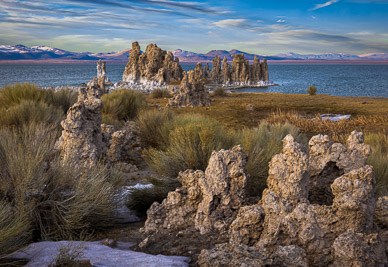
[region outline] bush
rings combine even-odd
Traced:
[[[226,129],[220,123],[205,116],[196,114],[184,114],[186,115],[176,116],[170,123],[169,128],[170,130],[168,136],[161,136],[162,143],[167,144],[163,149],[149,148],[144,151],[145,158],[149,166],[155,171],[161,175],[172,177],[176,176],[179,172],[188,169],[198,169],[205,170],[212,151],[224,148],[231,148],[233,143]]]
[[[365,134],[365,143],[370,144],[372,149],[372,153],[367,160],[367,164],[373,166],[376,183],[376,195],[379,196],[388,195],[388,136],[383,133],[375,133],[371,134]]]
[[[14,210],[16,215],[20,214],[27,217],[25,225],[29,225],[29,231],[33,234],[28,237],[35,241],[41,240],[84,239],[91,235],[94,231],[111,226],[113,217],[112,211],[117,204],[116,192],[117,178],[102,165],[88,170],[84,170],[77,167],[78,162],[71,162],[63,163],[59,161],[59,156],[53,152],[54,145],[60,132],[55,128],[44,125],[29,124],[15,129],[0,129],[0,197],[6,204],[7,209]],[[4,246],[12,245],[13,241],[9,239]],[[6,228],[0,224],[0,234]]]
[[[222,87],[218,87],[214,90],[213,94],[214,92],[214,96],[217,96],[222,97],[227,95],[226,90]]]
[[[0,109],[7,109],[11,107],[20,104],[23,100],[28,100],[35,103],[40,102],[45,103],[52,106],[56,108],[60,107],[63,111],[63,113],[66,113],[70,106],[76,102],[77,98],[77,93],[73,91],[69,90],[61,90],[57,92],[52,89],[44,89],[37,86],[33,84],[25,83],[21,84],[17,83],[18,84],[4,86],[4,87],[0,89]]]
[[[8,203],[4,201],[0,200],[0,259],[1,259],[8,254],[19,248],[29,241],[30,232],[29,234],[30,227],[28,218],[27,214],[22,214],[16,210]]]
[[[0,109],[0,126],[13,126],[20,127],[24,124],[33,123],[43,123],[59,125],[59,122],[65,117],[63,111],[59,109],[47,104],[43,102],[35,102],[32,100],[21,100],[19,103],[12,106],[7,109]]]
[[[307,140],[306,136],[300,133],[297,128],[288,123],[271,125],[266,122],[262,122],[258,128],[250,129],[246,128],[240,131],[235,134],[235,144],[241,144],[244,152],[248,154],[248,160],[246,165],[246,169],[250,176],[248,180],[248,191],[251,196],[260,196],[266,185],[266,180],[268,176],[268,171],[269,167],[268,164],[274,155],[280,153],[283,146],[282,141],[287,134],[291,134],[297,142],[307,146]]]
[[[307,88],[307,92],[310,94],[308,95],[316,95],[317,90],[316,86],[312,85],[310,85],[308,89]]]
[[[159,148],[166,147],[168,140],[167,136],[168,136],[170,129],[171,122],[173,121],[174,117],[170,111],[147,110],[139,113],[136,123],[139,128],[140,132],[140,137],[144,147],[148,147]]]
[[[152,90],[151,94],[151,98],[170,98],[171,96],[168,90],[166,89],[156,89]]]
[[[121,122],[133,119],[137,115],[138,109],[145,106],[146,104],[144,95],[141,91],[125,89],[116,90],[108,94],[103,95],[101,99],[104,103],[102,110],[103,121],[116,121]]]

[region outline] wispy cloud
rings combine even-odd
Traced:
[[[339,2],[339,0],[330,0],[322,4],[317,4],[312,8],[310,9],[311,11],[320,9],[331,5],[335,3]]]

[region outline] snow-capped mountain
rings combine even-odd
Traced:
[[[305,55],[299,54],[293,52],[289,52],[287,53],[281,54],[277,54],[276,56],[289,59],[309,60],[342,60],[347,59],[345,60],[353,59],[357,59],[360,57],[356,55],[352,55],[341,53],[328,53],[317,55],[309,54]]]
[[[178,57],[181,62],[211,62],[216,55],[222,59],[226,57],[228,61],[233,60],[233,55],[240,54],[244,54],[244,57],[249,60],[253,60],[255,55],[261,59],[265,58],[269,60],[361,60],[388,60],[388,53],[371,53],[359,55],[353,55],[341,53],[327,53],[318,55],[310,54],[304,55],[292,52],[284,53],[273,56],[269,56],[257,55],[234,49],[229,51],[225,50],[212,50],[205,54],[197,53],[180,49],[177,49],[173,51],[174,56]],[[15,46],[7,45],[0,45],[0,60],[96,60],[100,59],[110,61],[118,61],[127,62],[130,48],[119,52],[100,53],[80,52],[72,52],[48,46],[36,46],[28,47],[20,44]]]

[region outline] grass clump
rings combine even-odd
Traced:
[[[312,95],[316,95],[317,91],[317,90],[316,86],[312,85],[311,84],[307,90],[306,90],[308,94],[312,96]]]
[[[73,246],[70,244],[66,245],[62,245],[59,249],[59,253],[56,257],[48,266],[49,267],[69,267],[78,266],[77,262],[76,260],[82,257],[83,257],[84,254],[82,250],[83,246],[81,244],[77,246]]]
[[[194,114],[186,114],[184,115],[176,116],[164,127],[168,127],[169,131],[167,131],[168,135],[161,135],[161,140],[157,143],[163,147],[159,149],[151,147],[144,151],[144,155],[147,162],[150,167],[159,174],[171,177],[175,177],[180,171],[188,169],[200,169],[205,170],[212,151],[224,148],[231,148],[232,144],[232,140],[227,131],[220,123],[205,116]]]
[[[215,97],[216,96],[223,97],[227,95],[226,90],[222,87],[217,87],[214,91],[213,93]]]
[[[137,119],[136,124],[138,125],[140,132],[140,137],[144,147],[162,148],[166,146],[168,141],[167,138],[170,130],[170,126],[175,116],[168,110],[159,111],[154,109],[152,110],[145,110],[140,113]]]
[[[156,89],[152,90],[151,94],[151,98],[170,98],[171,96],[168,90],[166,89]]]
[[[58,129],[53,126],[30,124],[15,129],[0,128],[0,213],[5,212],[6,217],[1,216],[0,223],[0,233],[11,231],[16,235],[21,232],[31,233],[24,240],[38,241],[43,240],[85,239],[98,230],[104,229],[112,224],[113,216],[112,212],[118,201],[115,196],[118,183],[116,177],[103,166],[97,166],[91,169],[84,170],[77,167],[78,162],[61,162],[58,154],[53,152],[54,145],[59,135]],[[1,246],[10,247],[14,244],[18,244],[17,239],[10,237],[3,242]],[[16,230],[8,230],[11,221]],[[27,230],[17,225],[28,226]]]
[[[101,98],[104,104],[102,110],[102,114],[103,122],[108,123],[117,122],[121,122],[125,121],[130,120],[136,117],[139,108],[144,107],[146,104],[144,95],[141,91],[135,90],[123,89],[119,89],[121,90],[116,90],[108,94],[103,95]]]
[[[370,133],[365,135],[365,142],[371,146],[372,152],[367,160],[367,164],[373,166],[376,183],[376,195],[379,196],[388,195],[388,135],[385,133],[379,132],[381,133]]]
[[[245,128],[235,133],[235,144],[241,144],[244,152],[248,154],[248,160],[245,167],[250,176],[248,180],[248,191],[251,196],[260,196],[266,185],[266,180],[268,176],[268,171],[269,167],[268,164],[274,155],[280,153],[283,146],[282,141],[286,135],[290,134],[294,137],[296,141],[304,145],[307,145],[307,139],[305,135],[299,132],[297,128],[288,123],[282,124],[279,123],[271,125],[264,121],[256,128],[251,129]]]
[[[55,124],[59,126],[59,122],[63,119],[68,109],[76,100],[76,93],[69,90],[61,90],[57,92],[51,89],[44,89],[32,84],[24,83],[5,86],[0,89],[0,126],[13,126],[20,127],[24,124],[35,123],[40,123]]]
[[[30,100],[23,100],[19,103],[12,106],[7,109],[0,109],[0,126],[13,126],[20,127],[24,124],[33,123],[43,123],[59,125],[59,122],[64,119],[65,116],[62,110],[59,109],[47,104],[44,102],[37,102]]]

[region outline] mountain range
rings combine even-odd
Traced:
[[[107,61],[127,62],[130,49],[119,52],[100,53],[82,52],[72,52],[56,48],[45,46],[35,46],[29,47],[22,45],[17,45],[13,46],[7,45],[0,45],[0,60],[51,60],[64,61],[69,60],[73,61],[76,60],[80,61],[87,60],[96,60],[101,59]],[[373,53],[358,55],[352,55],[341,53],[327,53],[318,55],[310,54],[304,55],[290,52],[271,56],[257,55],[261,59],[265,58],[269,60],[354,60],[388,60],[388,53]],[[205,54],[198,53],[177,49],[173,51],[174,56],[179,58],[181,62],[211,62],[216,55],[222,58],[225,56],[229,62],[233,59],[232,55],[239,54],[243,54],[249,60],[253,60],[255,55],[255,54],[248,53],[234,49],[229,51],[223,50],[212,50]]]

